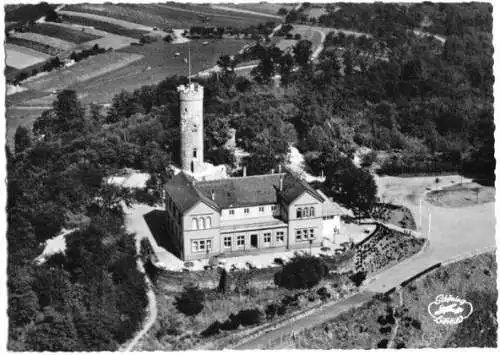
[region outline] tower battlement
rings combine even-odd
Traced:
[[[203,95],[204,91],[204,87],[197,83],[190,83],[187,85],[182,85],[178,86],[177,90],[178,90],[181,102],[182,101],[204,100],[203,99]]]

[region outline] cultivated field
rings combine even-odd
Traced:
[[[129,29],[144,31],[151,31],[153,28],[149,26],[145,26],[137,23],[100,15],[89,13],[74,11],[61,10],[58,13],[64,16],[81,17],[98,21],[110,23],[124,28]]]
[[[142,58],[143,56],[136,54],[111,52],[107,52],[100,55],[83,60],[71,67],[53,71],[45,75],[26,81],[22,84],[32,90],[50,92],[54,90],[58,90],[63,89],[73,84],[81,82],[98,77],[112,71],[126,66],[129,64]]]
[[[250,11],[258,13],[273,15],[277,15],[280,8],[284,8],[289,11],[295,7],[295,5],[276,3],[265,3],[261,2],[259,3],[244,3],[240,4],[228,3],[222,3],[219,5],[212,5],[212,7],[219,7],[230,8],[236,10],[243,10]]]
[[[64,51],[73,49],[75,47],[75,43],[49,36],[38,33],[26,32],[14,32],[11,36],[15,38],[25,39],[26,40],[39,43],[60,50]]]
[[[64,18],[65,23],[76,25],[79,25],[83,27],[89,27],[89,29],[93,29],[106,32],[109,35],[116,35],[130,37],[135,39],[139,39],[143,35],[147,34],[149,32],[139,29],[133,29],[122,27],[116,24],[95,19],[89,17],[75,16],[65,15]],[[89,16],[95,16],[90,14]]]
[[[40,23],[30,27],[30,32],[38,33],[46,36],[51,37],[78,44],[90,41],[99,38],[99,36],[92,35],[86,31],[82,31],[81,29],[72,28],[68,26],[63,28],[60,24],[54,23]]]
[[[97,29],[73,24],[67,23],[58,23],[53,26],[61,28],[61,31],[67,31],[67,30],[80,32],[85,33],[92,36],[92,39],[85,42],[81,46],[85,48],[89,48],[97,44],[99,47],[107,49],[109,48],[118,49],[129,46],[132,43],[136,43],[138,39],[125,36],[110,33]]]
[[[29,48],[23,47],[10,43],[5,43],[6,59],[6,65],[17,69],[21,69],[26,68],[31,66],[45,61],[51,57],[47,54],[36,51]]]
[[[168,4],[89,4],[70,5],[64,8],[69,11],[82,12],[115,18],[149,26],[176,28],[188,28],[192,26],[222,26],[245,27],[272,20],[270,16],[246,13],[239,13],[232,11],[211,8],[209,5],[170,3]]]
[[[132,53],[144,56],[143,58],[127,66],[83,83],[74,84],[70,87],[84,95],[84,102],[95,102],[103,104],[110,103],[113,96],[123,89],[133,91],[141,86],[155,84],[169,76],[176,75],[188,75],[188,67],[184,59],[188,56],[188,45],[191,51],[192,69],[193,73],[212,67],[222,54],[236,54],[241,47],[248,42],[241,40],[227,40],[215,40],[204,46],[200,40],[194,40],[189,43],[173,45],[160,40],[144,46],[132,46],[118,51],[124,53]],[[179,56],[174,55],[178,52]]]

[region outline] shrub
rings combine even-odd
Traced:
[[[378,348],[387,348],[388,342],[388,340],[386,339],[382,339],[377,345]]]
[[[284,263],[283,259],[279,258],[274,258],[274,264],[283,266],[284,264]]]
[[[298,256],[293,259],[283,267],[283,270],[275,274],[274,280],[276,285],[290,289],[302,289],[314,287],[328,274],[328,268],[324,261],[318,258],[310,256]]]
[[[199,288],[192,286],[187,286],[181,296],[176,298],[175,307],[182,313],[188,316],[193,316],[199,313],[203,310],[204,306],[204,294]]]
[[[355,284],[356,287],[359,287],[366,278],[367,273],[364,271],[360,271],[350,276],[351,281]]]
[[[415,329],[420,330],[421,330],[421,322],[419,320],[415,319],[414,318],[411,322],[411,324]]]
[[[262,322],[264,317],[264,315],[261,310],[260,310],[256,308],[254,309],[250,309],[242,310],[237,314],[237,318],[238,318],[241,325],[246,326],[263,323]]]
[[[325,301],[327,299],[331,297],[331,295],[327,290],[325,287],[322,287],[317,290],[317,295],[320,297],[321,301]]]
[[[209,337],[220,333],[221,325],[221,323],[217,320],[214,322],[202,332],[199,334],[203,337]]]

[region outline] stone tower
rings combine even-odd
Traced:
[[[203,168],[204,153],[203,116],[203,87],[197,83],[190,83],[187,85],[180,85],[178,89],[180,100],[180,118],[181,140],[181,164],[182,170],[193,173],[199,173]]]

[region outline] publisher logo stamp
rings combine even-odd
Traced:
[[[436,297],[435,301],[431,302],[428,306],[428,311],[435,323],[442,324],[459,324],[469,317],[473,311],[473,307],[471,303],[460,298],[450,295],[445,295],[441,294]]]

